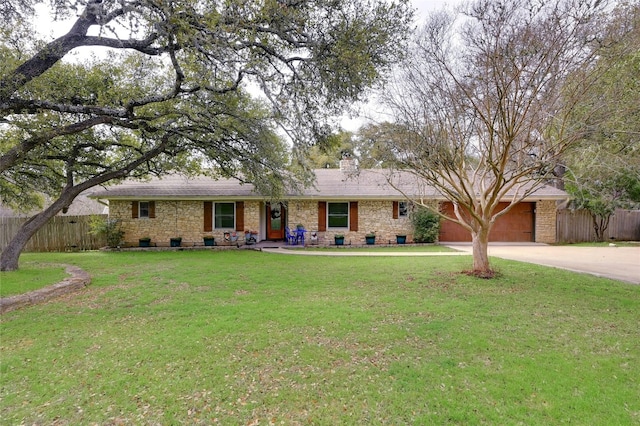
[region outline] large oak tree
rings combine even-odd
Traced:
[[[0,70],[0,193],[4,203],[17,206],[33,204],[36,192],[46,193],[56,201],[26,222],[0,257],[0,270],[17,270],[19,254],[30,237],[50,218],[67,207],[81,191],[116,179],[182,169],[194,171],[203,163],[216,173],[241,176],[266,192],[277,192],[288,175],[284,169],[284,146],[276,135],[276,123],[298,152],[327,135],[329,119],[359,101],[401,55],[412,15],[406,0],[264,0],[259,2],[203,0],[58,0],[44,1],[0,0],[1,63]],[[55,40],[42,39],[34,29],[34,5],[48,6],[53,16],[67,19],[69,31]],[[86,58],[90,51],[110,52],[106,59]],[[83,56],[66,62],[80,48]]]

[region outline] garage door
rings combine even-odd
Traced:
[[[535,203],[519,203],[512,208],[509,212],[499,218],[494,225],[489,237],[489,241],[502,242],[534,242],[534,215]],[[471,242],[471,237],[470,233],[459,225],[447,220],[442,220],[439,240],[447,242]],[[448,216],[455,217],[452,203],[448,202],[443,204],[443,212]],[[499,211],[507,207],[509,203],[501,203],[497,206]]]

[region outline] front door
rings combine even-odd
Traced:
[[[285,237],[284,227],[286,222],[286,208],[280,203],[267,203],[266,206],[267,240],[283,240]]]

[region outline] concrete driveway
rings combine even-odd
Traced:
[[[490,243],[488,252],[490,256],[548,266],[605,277],[635,284],[640,284],[640,247],[592,247],[570,246],[553,246],[542,244],[524,244]],[[441,243],[444,245],[459,250],[471,253],[472,249],[470,243]]]

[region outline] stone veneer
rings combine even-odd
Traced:
[[[407,239],[411,242],[412,224],[408,217],[393,218],[393,201],[367,201],[359,200],[358,205],[358,231],[350,231],[346,228],[327,229],[327,231],[318,233],[320,243],[329,244],[333,243],[334,235],[341,234],[345,236],[345,244],[365,244],[365,234],[374,232],[376,236],[376,243],[382,243],[395,242],[397,233],[407,235]],[[288,202],[288,222],[290,227],[294,228],[297,224],[302,224],[308,231],[316,231],[318,227],[318,201],[294,200]]]
[[[203,201],[185,201],[155,200],[155,218],[131,218],[131,201],[110,200],[110,217],[121,220],[121,228],[125,233],[124,240],[130,244],[136,244],[139,238],[150,237],[153,243],[160,245],[168,245],[171,237],[182,237],[183,244],[192,245],[194,242],[200,244],[204,235],[213,235],[217,242],[223,241],[225,230],[213,230],[213,232],[204,232],[204,212]],[[319,243],[332,244],[334,234],[344,234],[346,243],[363,244],[365,234],[375,231],[377,244],[395,240],[396,234],[407,234],[410,242],[412,229],[411,223],[408,217],[393,218],[393,201],[358,201],[358,231],[350,231],[346,229],[331,229],[319,233]],[[301,223],[308,231],[316,231],[318,227],[318,201],[294,200],[288,202],[288,225],[292,228]],[[265,224],[260,222],[265,204],[259,201],[244,201],[244,230],[259,231],[260,239],[265,238]]]
[[[225,230],[204,231],[204,212],[203,201],[187,201],[155,200],[155,218],[131,218],[131,201],[110,200],[110,217],[120,219],[122,229],[125,233],[125,242],[136,245],[139,238],[150,237],[153,243],[160,245],[168,245],[170,238],[181,237],[185,245],[202,244],[203,235],[213,235],[218,243],[223,240]],[[412,241],[412,224],[408,217],[393,218],[393,201],[359,200],[358,205],[358,231],[350,231],[346,229],[328,229],[324,232],[319,232],[319,244],[332,244],[334,235],[339,234],[345,235],[345,244],[364,244],[366,233],[375,232],[377,245],[395,241],[396,234],[407,234],[407,241]],[[546,200],[536,202],[535,242],[552,243],[556,242],[556,200]],[[297,224],[302,224],[308,231],[318,231],[318,201],[302,200],[289,200],[287,225],[294,229]],[[244,201],[244,230],[259,231],[259,240],[265,239],[265,224],[260,221],[264,219],[263,211],[265,204],[260,201]]]
[[[204,201],[170,200],[155,200],[155,218],[132,218],[131,209],[131,201],[111,200],[109,204],[109,217],[121,220],[121,229],[125,232],[124,241],[130,244],[137,244],[139,238],[150,237],[153,243],[160,245],[168,245],[171,238],[181,237],[184,245],[202,244],[204,235],[213,235],[217,242],[223,241],[225,232],[230,232],[234,230],[222,230],[204,231]],[[260,215],[261,203],[257,201],[246,201],[244,205],[244,230],[260,230]]]
[[[557,232],[556,228],[557,224],[556,219],[556,200],[536,201],[535,224],[535,242],[542,243],[555,243]]]

